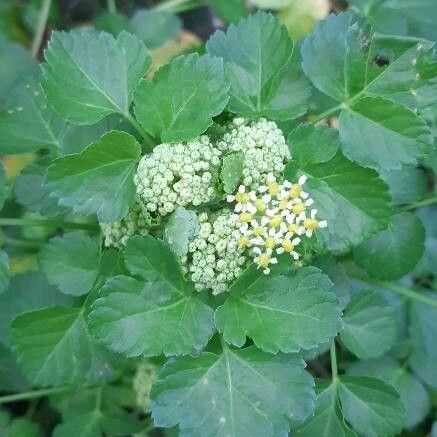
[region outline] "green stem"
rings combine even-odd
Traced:
[[[415,209],[421,207],[437,203],[437,196],[432,197],[428,198],[418,201],[409,205],[404,206],[402,209],[406,211]]]
[[[18,218],[0,218],[0,226],[26,226],[49,227],[58,228],[73,229],[96,230],[99,228],[96,225],[87,223],[65,222],[61,220],[51,219],[40,219]]]
[[[157,11],[178,12],[184,11],[189,9],[193,9],[200,6],[204,3],[202,0],[167,0],[160,3],[153,7],[153,10]]]
[[[123,115],[128,122],[132,125],[139,134],[143,137],[147,151],[151,152],[153,149],[155,145],[154,141],[151,135],[147,133],[137,121],[130,113],[125,113],[127,114],[123,114]]]
[[[382,281],[371,278],[353,274],[349,276],[366,282],[371,283],[380,287],[393,291],[406,297],[412,299],[428,304],[437,308],[437,298],[433,298],[420,293],[390,282]]]
[[[42,397],[47,395],[51,395],[73,390],[72,386],[62,386],[60,387],[56,387],[50,388],[31,391],[28,392],[18,393],[10,395],[0,396],[0,404],[8,403],[13,402],[32,399]]]
[[[33,39],[31,49],[32,56],[36,58],[38,54],[42,41],[47,22],[50,9],[51,5],[51,0],[43,0],[39,13],[38,18],[37,25]]]
[[[323,112],[310,121],[311,124],[315,124],[333,114],[343,108],[343,104],[339,104]]]
[[[331,345],[330,351],[331,367],[332,380],[335,384],[338,378],[338,372],[337,359],[336,352],[335,339],[333,339]]]
[[[109,12],[113,14],[117,13],[116,3],[115,0],[107,0],[107,8]]]
[[[4,245],[9,246],[36,249],[41,247],[44,243],[45,242],[39,241],[24,240],[12,238],[5,236],[3,239]]]

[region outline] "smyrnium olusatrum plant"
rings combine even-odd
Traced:
[[[204,53],[178,56],[151,75],[151,54],[141,39],[126,30],[115,36],[86,29],[52,33],[39,74],[17,85],[0,116],[1,150],[6,154],[33,152],[33,160],[15,180],[11,195],[29,216],[23,223],[53,226],[38,252],[39,272],[13,277],[7,286],[7,254],[2,252],[2,310],[5,354],[28,386],[63,400],[54,435],[133,435],[145,427],[144,416],[158,428],[176,427],[183,436],[354,436],[389,436],[419,426],[431,409],[430,388],[437,387],[434,369],[437,300],[430,289],[435,288],[433,207],[416,208],[436,200],[426,198],[426,181],[433,178],[435,104],[437,73],[434,43],[425,39],[381,35],[363,17],[349,11],[327,16],[297,48],[285,27],[271,14],[258,12],[211,36]],[[18,219],[2,219],[4,225],[16,224]],[[118,390],[128,390],[132,396],[125,399]]]

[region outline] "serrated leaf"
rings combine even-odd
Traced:
[[[60,114],[68,120],[76,124],[92,124],[113,113],[119,113],[128,116],[134,90],[139,81],[151,66],[151,58],[144,44],[136,37],[124,31],[116,38],[109,34],[103,32],[99,33],[88,30],[74,30],[69,32],[54,32],[45,53],[45,62],[42,67],[44,75],[43,87],[50,102]]]
[[[408,108],[378,97],[374,98],[367,97],[360,100],[341,112],[340,119],[340,137],[344,154],[350,159],[366,167],[389,170],[400,169],[402,164],[415,164],[432,150],[432,140],[429,129],[424,121]]]
[[[130,19],[129,26],[130,31],[143,41],[149,49],[154,49],[159,47],[168,41],[176,39],[181,29],[182,24],[180,19],[177,15],[169,13],[165,11],[159,11],[143,9],[139,9]]]
[[[420,259],[424,251],[425,232],[419,219],[409,212],[403,212],[392,217],[387,229],[381,231],[368,239],[354,249],[354,258],[357,264],[366,270],[369,275],[381,279],[397,279],[405,275],[412,270]]]
[[[134,171],[142,149],[133,136],[121,131],[111,131],[106,134],[98,141],[90,145],[80,153],[58,158],[48,169],[45,181],[51,190],[51,195],[57,197],[61,205],[71,207],[74,212],[81,214],[91,214],[96,213],[101,222],[112,222],[126,216],[135,199],[135,186],[133,180]]]
[[[340,381],[339,390],[339,394],[343,413],[346,419],[358,433],[371,437],[377,437],[393,435],[399,433],[403,427],[405,418],[405,410],[397,392],[393,387],[378,379],[367,377],[362,377],[342,376]]]
[[[222,60],[206,55],[199,57],[197,53],[186,56],[179,56],[158,70],[152,81],[142,81],[137,88],[134,99],[136,117],[147,132],[156,137],[160,137],[162,142],[177,142],[189,140],[203,133],[212,123],[212,118],[222,112],[228,100],[228,90],[229,86],[225,80]]]
[[[387,383],[392,385],[399,393],[402,401],[405,407],[406,417],[406,427],[411,428],[420,423],[427,415],[431,407],[430,397],[421,382],[404,367],[399,365],[393,358],[386,357],[380,359],[355,362],[347,369],[347,374],[353,376],[369,376],[381,379]]]
[[[336,384],[318,384],[318,390],[316,404],[313,416],[305,422],[302,426],[298,426],[293,433],[298,436],[311,437],[317,436],[322,437],[352,437],[356,435],[345,422],[338,398],[337,388]]]
[[[299,165],[306,162],[306,149],[317,150],[316,145],[320,145],[317,134],[309,135],[310,129],[305,141],[300,138],[294,143],[294,132],[291,133],[288,141],[293,152],[293,160],[286,167],[284,174],[287,180],[296,180],[300,174],[306,174],[309,178],[304,188],[314,200],[319,212],[318,217],[328,222],[327,228],[319,231],[329,250],[338,251],[343,251],[362,242],[365,238],[386,226],[391,216],[390,201],[385,183],[380,180],[377,173],[372,170],[363,168],[348,160],[339,152],[331,159],[325,162],[327,152],[322,150],[312,156],[310,165]],[[320,131],[324,137],[326,129]]]
[[[204,435],[224,435],[262,437],[286,435],[289,428],[288,418],[302,419],[308,416],[312,410],[314,402],[313,379],[304,369],[304,362],[299,356],[279,354],[275,356],[264,353],[252,347],[241,350],[231,350],[227,348],[219,355],[207,352],[198,357],[184,357],[171,360],[164,367],[157,382],[152,389],[152,414],[156,426],[170,427],[178,424],[183,435],[199,436]]]
[[[382,355],[394,345],[397,337],[397,329],[394,311],[388,306],[386,301],[375,292],[368,290],[363,290],[358,293],[354,294],[348,306],[346,307],[343,318],[344,329],[340,333],[340,337],[344,345],[355,355],[362,359],[374,358]]]
[[[226,194],[229,194],[235,191],[237,187],[242,176],[244,159],[244,154],[241,152],[235,152],[233,153],[227,154],[223,157],[222,162],[222,166],[220,172],[220,179],[223,185],[223,189]]]
[[[198,234],[200,227],[198,218],[196,212],[178,206],[174,212],[170,216],[164,228],[164,235],[165,239],[179,257],[185,256],[188,252],[189,240]]]
[[[185,281],[176,257],[168,246],[150,236],[144,237],[133,237],[128,241],[125,254],[125,264],[131,273],[142,277],[141,281],[127,276],[117,276],[107,281],[93,305],[89,318],[89,326],[94,337],[115,351],[130,356],[148,356],[164,354],[169,355],[187,354],[201,349],[205,346],[213,332],[213,311],[194,295],[193,285]]]
[[[19,315],[12,323],[11,333],[13,349],[19,363],[33,384],[44,386],[70,384],[78,384],[85,381],[92,382],[101,381],[112,374],[112,370],[106,360],[88,334],[81,308],[69,308],[57,306],[28,312]]]
[[[39,258],[41,269],[46,275],[50,283],[59,287],[61,292],[77,296],[88,293],[97,279],[99,263],[99,248],[96,240],[79,231],[65,234],[61,237],[55,237],[44,247],[40,253]]]
[[[306,112],[310,90],[306,81],[299,70],[297,59],[293,57],[293,43],[285,26],[278,21],[274,16],[263,12],[257,12],[235,25],[231,24],[226,33],[218,31],[207,41],[207,51],[212,55],[222,57],[225,62],[226,75],[231,84],[229,107],[230,111],[246,116],[264,116],[274,120],[287,120],[296,118]]]
[[[246,342],[246,336],[250,337],[258,347],[267,352],[275,353],[279,351],[286,352],[297,352],[301,349],[309,349],[327,341],[334,337],[341,327],[339,302],[331,292],[332,284],[328,277],[322,274],[317,268],[306,267],[289,276],[277,276],[256,287],[238,296],[230,296],[223,305],[216,310],[215,319],[217,327],[224,337],[226,341],[240,347]]]
[[[9,258],[6,252],[2,250],[0,250],[0,295],[5,292],[8,287],[9,283]]]

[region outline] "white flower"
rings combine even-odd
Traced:
[[[324,221],[318,221],[316,218],[317,213],[317,209],[312,209],[310,213],[310,217],[303,220],[303,225],[305,229],[305,234],[307,237],[311,237],[315,229],[319,228],[323,228],[327,227],[327,221],[323,220]]]
[[[262,250],[257,247],[253,249],[254,253],[257,255],[254,259],[254,260],[258,267],[263,269],[263,273],[266,274],[270,273],[270,270],[269,265],[272,264],[276,264],[278,261],[276,257],[272,257],[272,251],[271,249],[267,249],[263,252]]]

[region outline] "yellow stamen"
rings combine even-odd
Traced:
[[[255,204],[255,208],[258,209],[256,210],[261,212],[264,211],[266,209],[266,205],[264,201],[261,199],[256,199]]]
[[[269,182],[267,185],[268,190],[271,195],[273,196],[277,196],[279,193],[279,184],[276,182]]]
[[[278,215],[272,216],[269,222],[269,227],[272,228],[278,228],[281,224],[283,221],[283,220],[282,216]]]
[[[298,214],[302,213],[305,209],[305,205],[301,202],[299,203],[297,203],[292,206],[292,211],[294,214]]]
[[[298,184],[293,184],[290,189],[289,193],[290,197],[295,198],[299,197],[301,193],[302,189],[302,186]]]
[[[251,214],[249,213],[241,213],[239,216],[240,221],[244,223],[249,223],[252,219],[253,218]]]
[[[282,244],[284,251],[288,252],[292,252],[294,250],[294,246],[290,240],[284,240]]]
[[[275,239],[272,237],[268,237],[265,242],[265,244],[266,248],[271,249],[273,249],[275,245]]]
[[[264,228],[260,226],[253,228],[253,234],[256,236],[260,236],[264,235]]]
[[[249,246],[250,241],[248,237],[249,236],[244,235],[239,238],[237,243],[239,248],[244,248],[248,246]]]
[[[243,204],[247,203],[250,199],[249,194],[244,192],[242,193],[238,192],[235,196],[235,200],[239,203]]]
[[[288,225],[288,231],[294,234],[295,233],[297,233],[298,228],[297,224],[293,223],[292,223]]]
[[[266,254],[267,253],[263,253],[259,255],[257,265],[258,263],[258,266],[263,268],[264,269],[268,267],[270,260],[270,255]]]
[[[303,222],[305,228],[310,230],[314,230],[318,228],[318,222],[316,219],[310,218],[308,218],[304,220],[304,224]]]

